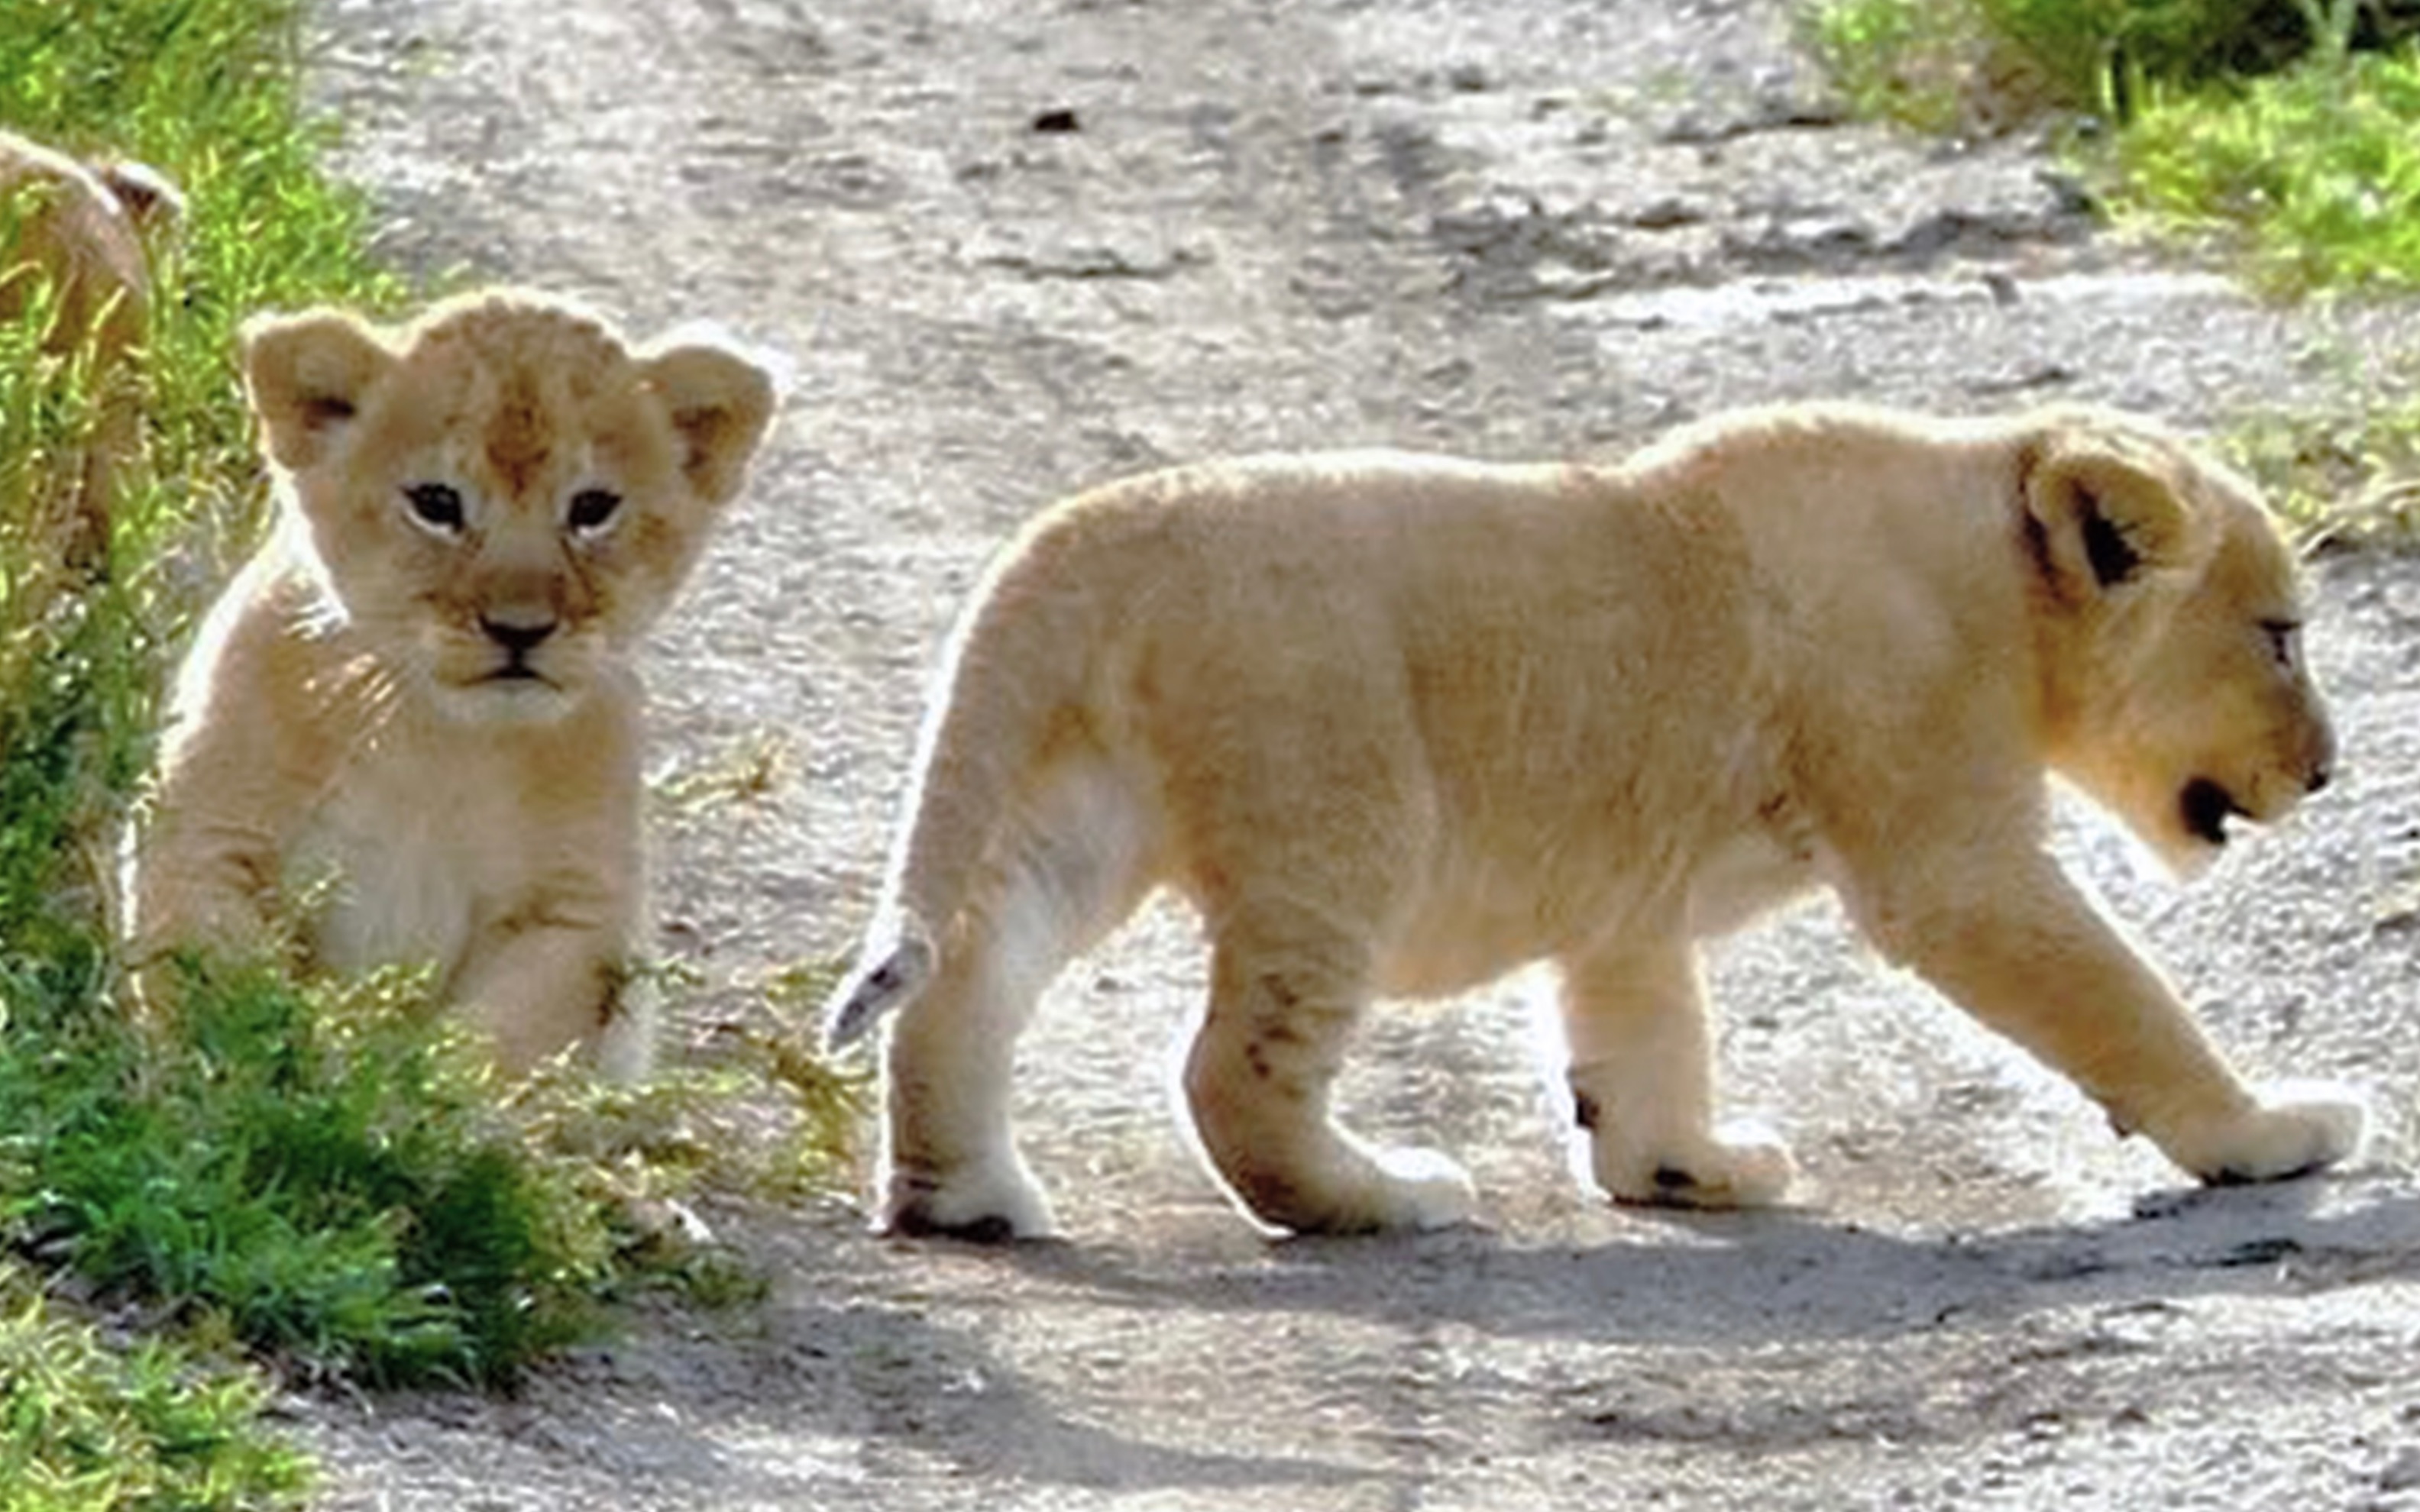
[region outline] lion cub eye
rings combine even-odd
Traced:
[[[604,488],[588,488],[573,494],[566,512],[566,525],[576,535],[596,535],[608,527],[615,517],[623,501],[619,495]]]
[[[445,535],[459,534],[466,523],[466,509],[460,493],[451,486],[440,483],[422,483],[410,486],[403,490],[405,501],[414,522],[435,533]]]

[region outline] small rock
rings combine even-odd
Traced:
[[[2238,1268],[2268,1266],[2280,1263],[2303,1252],[2304,1246],[2297,1241],[2288,1236],[2273,1236],[2246,1241],[2230,1246],[2210,1258],[2206,1263],[2220,1268]]]
[[[1668,196],[1658,200],[1623,217],[1623,223],[1639,230],[1657,231],[1673,229],[1704,224],[1709,218],[1704,208],[1676,196]]]
[[[2100,219],[2103,214],[2102,202],[2082,181],[2068,174],[2045,168],[2036,175],[2037,182],[2051,193],[2056,213]]]
[[[2391,1491],[2409,1489],[2420,1486],[2420,1448],[2403,1450],[2379,1473],[2378,1483],[2381,1489]]]

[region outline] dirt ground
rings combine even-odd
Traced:
[[[709,316],[785,355],[789,406],[754,487],[653,657],[663,770],[697,773],[773,743],[789,763],[769,795],[665,824],[659,853],[664,946],[707,977],[690,1033],[772,967],[845,951],[869,903],[937,637],[987,552],[1046,499],[1146,464],[1243,449],[1389,441],[1504,458],[1609,454],[1676,420],[1751,399],[1842,394],[1962,410],[2092,397],[2209,427],[2254,405],[2344,397],[2415,343],[2411,309],[2273,310],[2110,236],[2035,142],[1961,148],[1840,124],[1791,47],[1780,0],[322,0],[314,74],[398,260],[582,294],[642,330]],[[1365,1131],[1453,1149],[1480,1179],[1490,1228],[1410,1241],[1272,1243],[1226,1207],[1188,1151],[1167,1097],[1168,1054],[1203,986],[1190,921],[1158,910],[1063,980],[1028,1043],[1024,1129],[1069,1241],[1005,1252],[875,1240],[849,1210],[717,1214],[774,1285],[761,1308],[644,1314],[504,1401],[445,1395],[291,1403],[331,1472],[321,1505],[349,1509],[1252,1508],[2420,1506],[2420,1207],[2408,1175],[2420,1022],[2420,562],[2330,562],[2312,642],[2346,741],[2342,779],[2281,832],[2253,841],[2191,890],[2151,876],[2095,821],[2073,822],[2062,843],[2256,1074],[2345,1076],[2374,1088],[2381,1136],[2366,1165],[2330,1180],[2204,1194],[2107,1126],[2072,1089],[1859,951],[1820,905],[1729,942],[1714,962],[1728,1096],[1793,1138],[1804,1206],[1771,1216],[1690,1220],[1606,1210],[1574,1181],[1531,1028],[1536,981],[1373,1018],[1345,1096]]]

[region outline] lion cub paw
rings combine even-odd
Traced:
[[[1442,1152],[1428,1149],[1404,1148],[1375,1150],[1372,1153],[1378,1172],[1373,1227],[1383,1230],[1432,1230],[1455,1227],[1471,1221],[1477,1207],[1476,1187],[1465,1168]]]
[[[1682,1144],[1612,1162],[1602,1149],[1598,1151],[1596,1177],[1612,1199],[1621,1204],[1716,1210],[1773,1206],[1783,1198],[1794,1176],[1794,1162],[1786,1145],[1764,1132],[1741,1127],[1730,1127]]]
[[[2360,1149],[2368,1120],[2366,1102],[2352,1088],[2326,1084],[2279,1084],[2262,1088],[2259,1106],[2216,1127],[2198,1131],[2174,1153],[2180,1163],[2204,1181],[2216,1185],[2283,1180],[2338,1164]]]
[[[906,1166],[893,1167],[886,1180],[880,1230],[906,1237],[947,1237],[983,1243],[1049,1238],[1058,1231],[1048,1200],[1014,1161],[961,1167],[945,1175]]]

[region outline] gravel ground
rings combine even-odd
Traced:
[[[666,820],[659,850],[665,947],[705,973],[692,1038],[780,964],[844,952],[867,908],[938,634],[989,550],[1046,499],[1158,461],[1245,449],[1385,441],[1504,458],[1610,454],[1677,420],[1749,400],[1838,394],[1964,410],[2089,397],[2211,427],[2259,405],[2341,400],[2416,345],[2410,307],[2278,311],[2111,237],[2035,142],[1954,147],[1838,122],[1773,0],[322,0],[314,69],[396,258],[422,271],[531,283],[585,297],[642,331],[708,316],[784,354],[789,405],[753,489],[653,657],[663,769],[695,773],[771,746],[787,775],[763,798]],[[1822,905],[1730,941],[1714,964],[1729,1097],[1791,1134],[1805,1169],[1801,1209],[1751,1218],[1670,1219],[1603,1209],[1578,1189],[1539,1072],[1530,980],[1372,1022],[1344,1098],[1363,1128],[1452,1148],[1480,1179],[1491,1229],[1396,1242],[1268,1242],[1219,1200],[1171,1119],[1168,1051],[1203,984],[1190,920],[1157,909],[1064,979],[1027,1046],[1027,1138],[1071,1242],[1003,1252],[878,1242],[845,1209],[714,1215],[775,1281],[766,1304],[721,1315],[647,1311],[504,1401],[452,1396],[294,1400],[335,1508],[1367,1508],[2420,1505],[2420,1396],[2406,1385],[2420,1319],[2420,1209],[2406,1173],[2420,1044],[2420,564],[2373,557],[2326,563],[2312,643],[2344,733],[2343,779],[2282,831],[2242,847],[2190,891],[2149,875],[2098,821],[2076,815],[2061,842],[2255,1073],[2347,1076],[2376,1089],[2382,1134],[2367,1166],[2327,1181],[2205,1195],[2107,1127],[2072,1089],[1861,952]]]

